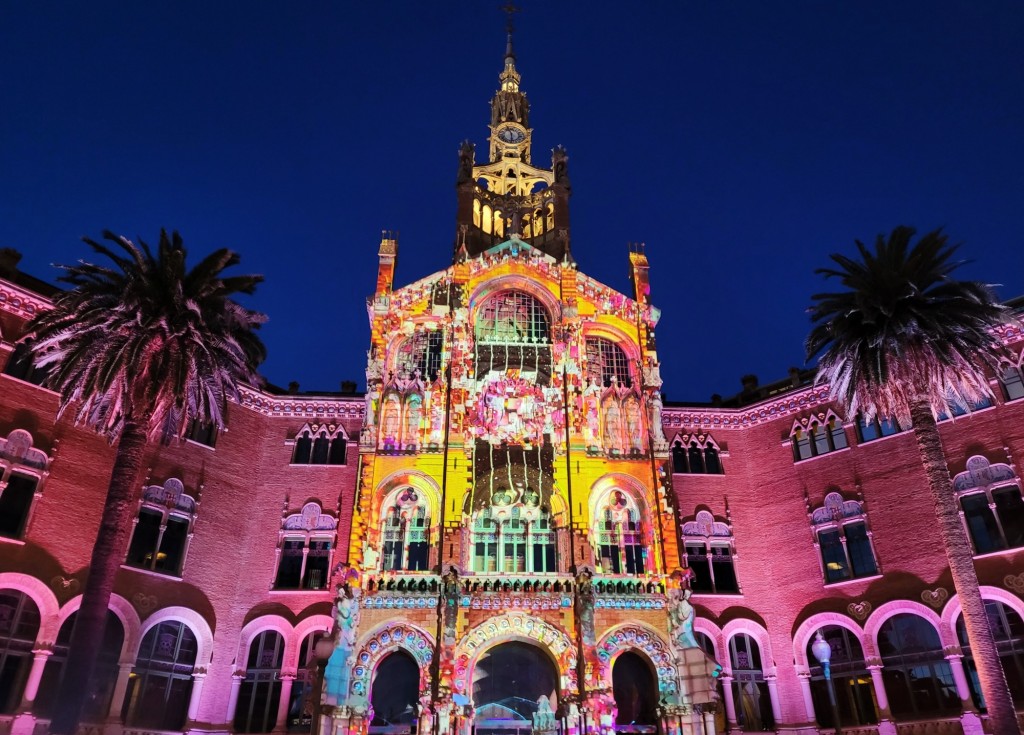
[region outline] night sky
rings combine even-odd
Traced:
[[[754,373],[767,383],[802,363],[810,295],[826,284],[812,272],[836,253],[904,223],[923,231],[943,225],[970,262],[963,275],[1000,284],[1002,298],[1024,294],[1024,9],[1020,2],[845,2],[799,1],[611,3],[526,0],[516,22],[517,65],[531,104],[535,162],[548,165],[552,146],[564,143],[571,155],[573,252],[583,272],[628,293],[628,242],[644,241],[652,266],[652,299],[664,312],[657,332],[668,400],[699,402],[740,391],[740,375]],[[304,390],[336,391],[344,378],[362,383],[368,334],[365,300],[374,287],[381,229],[400,231],[397,283],[408,283],[447,266],[452,253],[458,144],[467,137],[477,143],[478,163],[486,157],[488,106],[502,66],[505,20],[494,2],[92,2],[2,2],[0,11],[0,245],[23,251],[22,270],[52,281],[51,262],[72,262],[88,254],[78,238],[108,229],[154,242],[161,227],[180,230],[195,257],[225,245],[242,253],[242,270],[266,274],[266,281],[248,303],[270,315],[263,335],[271,352],[262,372],[275,384],[298,380]]]

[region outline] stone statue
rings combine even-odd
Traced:
[[[442,576],[442,589],[444,597],[443,623],[444,629],[444,640],[447,645],[454,645],[456,638],[457,620],[460,588],[458,573],[455,567],[449,567],[449,571]]]
[[[344,705],[348,697],[352,671],[355,661],[356,636],[359,618],[359,605],[360,589],[356,586],[350,585],[347,581],[337,588],[337,599],[335,604],[334,649],[328,661],[324,674],[324,687],[325,703],[333,705]]]
[[[662,450],[667,448],[668,443],[663,430],[663,403],[660,391],[654,391],[651,396],[649,406],[650,432],[656,450]]]
[[[537,701],[538,707],[533,716],[533,732],[537,733],[542,732],[548,732],[554,730],[556,726],[555,716],[547,696],[541,695]]]
[[[685,589],[674,586],[669,590],[668,609],[670,628],[670,633],[673,643],[679,648],[688,648],[699,647],[693,633],[693,624],[695,616],[695,610],[689,602],[692,592],[689,588]]]
[[[592,572],[584,567],[577,576],[577,603],[578,615],[584,644],[591,646],[596,644],[594,621],[595,598]]]

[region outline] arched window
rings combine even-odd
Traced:
[[[415,488],[405,487],[391,494],[382,509],[382,571],[425,571],[429,569],[430,533],[430,523],[429,508],[425,499]]]
[[[22,538],[26,532],[36,499],[41,495],[40,488],[48,469],[50,458],[42,450],[33,447],[33,435],[22,429],[15,429],[5,438],[0,438],[0,536],[18,539]]]
[[[153,485],[144,489],[138,517],[134,529],[126,560],[127,565],[175,576],[181,576],[198,504],[193,497],[185,493],[183,483],[174,477],[166,481],[163,486]]]
[[[280,589],[324,590],[328,582],[332,549],[337,527],[337,519],[325,513],[317,502],[311,502],[304,505],[300,512],[286,517],[283,521],[279,539],[279,555],[274,587]]]
[[[695,474],[723,474],[724,470],[721,463],[719,447],[710,434],[694,434],[678,434],[673,442],[672,453],[673,473],[678,474],[690,473]]]
[[[197,639],[189,627],[179,621],[164,621],[152,627],[144,636],[128,687],[125,703],[125,721],[129,726],[162,730],[182,730],[186,721],[193,682],[193,676],[198,647]]]
[[[34,385],[41,385],[51,371],[50,367],[43,368],[35,366],[31,351],[31,344],[33,340],[29,339],[16,344],[4,368],[4,374],[14,378],[28,382]]]
[[[20,591],[6,589],[0,591],[0,714],[10,714],[16,711],[21,701],[27,677],[33,661],[33,652],[40,625],[40,614],[37,606],[29,597]]]
[[[733,563],[733,536],[727,523],[716,521],[710,511],[702,510],[697,513],[694,520],[684,523],[682,529],[687,565],[692,574],[689,587],[696,593],[739,593],[738,582]]]
[[[494,294],[482,305],[476,319],[475,334],[477,340],[485,343],[538,344],[550,344],[549,316],[540,302],[530,294],[518,291],[506,291]]]
[[[396,375],[414,377],[417,371],[422,379],[427,382],[434,382],[440,375],[442,366],[443,348],[443,331],[439,329],[429,329],[421,327],[399,345],[395,362]]]
[[[878,723],[874,701],[872,679],[865,660],[862,647],[857,637],[843,627],[832,625],[821,628],[822,635],[831,648],[830,674],[834,684],[840,721],[843,727],[873,724]],[[821,728],[834,728],[835,724],[833,720],[827,685],[823,669],[812,652],[813,638],[807,644],[806,656],[810,666],[812,698],[817,722]]]
[[[993,600],[984,600],[985,610],[1014,703],[1018,709],[1024,704],[1024,620],[1016,611],[1001,602]],[[970,690],[975,706],[983,710],[985,709],[976,667],[971,652],[962,613],[957,619],[957,635],[964,654],[964,664],[968,675]]]
[[[473,570],[479,572],[533,573],[553,573],[558,571],[555,549],[555,530],[549,513],[532,502],[513,505],[502,505],[500,496],[496,505],[478,512],[474,517],[473,534]],[[527,490],[524,496],[539,498]]]
[[[883,664],[883,680],[892,713],[898,717],[929,717],[960,712],[961,706],[950,666],[946,659],[937,631],[927,620],[915,614],[900,613],[883,622],[878,634],[878,645]]]
[[[601,569],[604,573],[617,574],[643,574],[647,569],[647,552],[644,529],[639,508],[635,500],[627,493],[616,488],[608,494],[604,502],[599,506],[596,533],[598,557]]]
[[[413,656],[403,649],[396,649],[384,657],[377,666],[371,689],[371,703],[374,716],[370,733],[396,733],[394,728],[405,726],[402,731],[409,732],[418,718],[418,704],[420,680],[419,666]]]
[[[269,630],[260,633],[250,643],[244,681],[241,684],[235,712],[234,731],[241,733],[267,733],[274,729],[276,723],[281,690],[280,671],[283,658],[284,640],[278,631]]]
[[[843,421],[830,410],[826,413],[795,422],[790,437],[792,442],[795,461],[799,461],[848,447]]]
[[[601,337],[586,337],[587,382],[597,382],[605,387],[611,386],[613,381],[619,385],[628,387],[632,387],[632,372],[630,363],[621,347],[611,340]]]
[[[292,460],[292,465],[304,465],[308,464],[325,465],[347,465],[347,451],[348,445],[347,436],[344,430],[340,425],[330,424],[307,424],[300,428],[296,435]]]
[[[853,500],[844,500],[840,493],[832,492],[825,497],[823,505],[811,512],[811,522],[817,546],[821,557],[825,583],[830,584],[850,579],[877,575],[877,566],[862,504]]]
[[[1003,392],[1005,401],[1013,401],[1024,397],[1024,373],[1019,365],[1015,366],[1006,365],[1000,374],[999,379]]]
[[[748,634],[738,633],[729,640],[729,652],[733,678],[732,686],[738,726],[746,732],[751,732],[774,729],[770,693],[765,682],[760,650],[756,641]]]
[[[1024,546],[1024,504],[1018,479],[1013,469],[1005,463],[992,464],[982,455],[974,455],[967,462],[967,469],[954,477],[954,490],[959,499],[965,524],[976,554],[984,554]]]
[[[313,704],[312,700],[314,675],[316,661],[314,653],[317,642],[327,635],[327,631],[315,631],[304,638],[300,647],[296,677],[293,682],[288,705],[287,732],[310,732],[312,722]]]
[[[900,433],[903,429],[895,419],[889,418],[882,418],[876,415],[871,421],[866,421],[862,415],[858,413],[857,420],[857,429],[859,441],[862,443],[874,440],[880,438]]]
[[[655,674],[649,662],[637,652],[627,650],[619,655],[612,667],[613,697],[618,711],[615,725],[621,726],[641,726],[645,729],[622,728],[628,732],[656,731],[658,722],[658,687]]]
[[[108,609],[103,639],[92,678],[86,685],[88,689],[81,717],[84,722],[101,723],[106,721],[109,711],[119,670],[118,665],[124,641],[124,628],[116,614]],[[52,654],[47,660],[39,687],[39,692],[33,707],[34,715],[49,716],[53,713],[55,696],[63,676],[74,626],[78,614],[76,610],[62,624],[54,645]]]
[[[481,228],[482,226],[481,203],[479,199],[473,199],[473,223],[476,227]]]

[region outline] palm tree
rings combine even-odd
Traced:
[[[125,556],[139,491],[138,477],[147,441],[180,438],[194,419],[222,427],[226,400],[237,396],[239,382],[256,382],[256,369],[266,352],[255,331],[267,318],[232,301],[233,293],[252,294],[262,276],[223,276],[221,271],[240,262],[237,254],[223,248],[212,253],[191,270],[186,270],[186,251],[178,234],[162,232],[155,254],[144,241],[139,245],[105,230],[110,247],[84,237],[84,241],[113,264],[63,266],[60,281],[72,287],[55,298],[53,309],[36,317],[27,328],[36,365],[51,367],[45,385],[60,393],[60,414],[73,405],[77,422],[93,427],[117,445],[115,461],[61,686],[50,732],[71,735],[77,730],[81,709],[103,636],[108,604],[117,571]]]
[[[968,638],[995,735],[1017,735],[1019,730],[1007,683],[985,612],[967,536],[961,522],[935,417],[953,404],[968,408],[991,395],[985,372],[996,367],[1005,350],[995,332],[1001,325],[1016,321],[1008,308],[1000,304],[989,286],[977,282],[953,280],[951,273],[962,263],[951,260],[959,245],[950,245],[940,229],[929,233],[910,246],[915,230],[900,225],[886,238],[879,234],[873,252],[858,240],[859,260],[834,253],[830,258],[840,267],[819,269],[815,272],[840,281],[847,291],[813,294],[810,312],[815,325],[805,342],[808,359],[820,354],[816,383],[828,383],[832,399],[846,406],[849,415],[890,417],[913,430],[939,522],[939,531],[962,607]]]

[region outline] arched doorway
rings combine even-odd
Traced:
[[[533,728],[535,715],[554,719],[554,712],[557,708],[557,691],[558,673],[554,664],[545,651],[532,644],[514,641],[497,645],[483,653],[477,662],[473,674],[473,700],[476,710],[476,735],[529,735]]]
[[[370,728],[370,733],[385,733],[404,734],[414,732],[418,716],[417,708],[420,676],[419,667],[414,658],[407,652],[399,649],[394,651],[381,660],[376,670],[371,689],[371,703],[374,715]]]
[[[632,651],[625,651],[614,661],[612,672],[613,694],[618,713],[615,724],[617,732],[640,733],[653,733],[657,731],[658,684],[649,662],[641,655]]]

